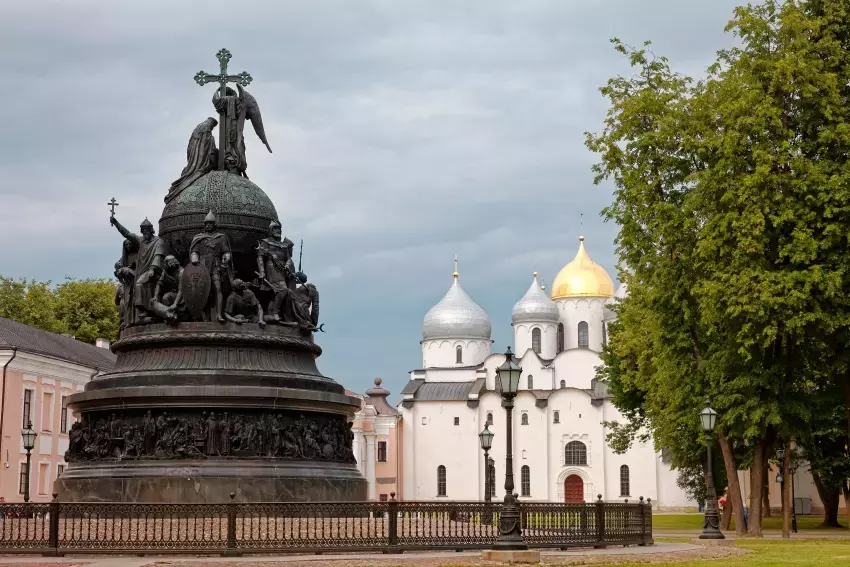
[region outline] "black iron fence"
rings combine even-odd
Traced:
[[[80,553],[214,553],[234,555],[253,553],[400,552],[429,549],[467,550],[488,548],[498,539],[500,503],[466,502],[413,502],[392,500],[388,502],[236,503],[232,494],[230,504],[60,503],[55,497],[52,503],[0,504],[0,554],[14,553],[56,555]],[[591,504],[520,503],[524,535],[529,546],[538,548],[603,547],[610,545],[646,545],[652,543],[652,503],[641,501],[633,503],[610,503],[600,500]]]

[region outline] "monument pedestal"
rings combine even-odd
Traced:
[[[68,404],[83,421],[71,428],[68,457],[70,465],[56,483],[60,501],[159,502],[224,503],[233,492],[239,502],[309,501],[365,501],[368,485],[356,468],[348,419],[359,407],[360,399],[346,395],[341,385],[319,373],[314,360],[322,349],[291,327],[209,322],[180,324],[177,328],[158,323],[128,328],[113,346],[119,357],[114,371],[89,382],[85,392],[72,395]]]

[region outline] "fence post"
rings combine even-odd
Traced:
[[[646,533],[645,510],[646,506],[645,505],[643,496],[639,496],[639,516],[641,529],[640,532],[641,538],[641,542],[639,546],[646,546]]]
[[[53,493],[53,499],[49,506],[49,545],[51,552],[47,555],[52,556],[58,556],[59,534],[59,519],[60,507],[58,499],[58,493]]]
[[[651,498],[647,498],[646,507],[644,514],[644,541],[646,545],[654,545],[654,540],[652,536],[652,511]]]
[[[605,532],[605,511],[604,507],[605,505],[602,499],[602,495],[598,493],[598,499],[596,503],[596,543],[593,548],[602,548],[606,547],[605,542],[606,535]]]
[[[388,504],[388,553],[402,553],[402,551],[398,545],[398,535],[397,531],[398,519],[398,502],[395,497],[395,492],[391,492]]]
[[[236,548],[236,512],[235,493],[231,492],[229,496],[230,500],[228,504],[226,504],[227,514],[227,537],[226,548],[223,555],[229,557],[238,556],[239,554]]]

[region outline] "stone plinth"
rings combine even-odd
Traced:
[[[357,470],[351,444],[353,437],[348,420],[360,406],[360,399],[346,395],[339,384],[319,372],[315,358],[322,352],[309,335],[291,327],[205,323],[180,323],[177,327],[155,324],[127,328],[112,348],[119,356],[114,370],[90,382],[84,392],[70,396],[69,408],[83,419],[69,434],[68,467],[55,486],[61,501],[169,502],[227,502],[232,491],[240,502],[307,501],[365,501],[368,485]]]
[[[510,564],[521,563],[540,563],[540,550],[487,550],[482,552],[482,559],[489,561],[497,561]]]

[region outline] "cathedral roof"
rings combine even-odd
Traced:
[[[613,281],[604,268],[594,262],[590,257],[585,249],[583,236],[579,236],[579,249],[573,260],[566,265],[557,275],[551,289],[551,299],[578,297],[612,297],[614,293]]]
[[[544,292],[538,282],[537,271],[533,275],[533,280],[530,287],[526,293],[514,306],[512,312],[512,323],[531,322],[552,322],[557,323],[559,320],[559,311],[557,306]]]
[[[491,333],[491,323],[486,311],[473,301],[460,285],[457,271],[455,271],[451,287],[439,302],[428,311],[424,319],[422,330],[422,336],[424,340],[441,338],[456,339],[490,339]]]
[[[387,398],[391,393],[382,387],[382,379],[378,377],[374,379],[374,387],[366,390],[364,399],[365,403],[374,407],[378,415],[398,415],[398,411],[387,402]]]

